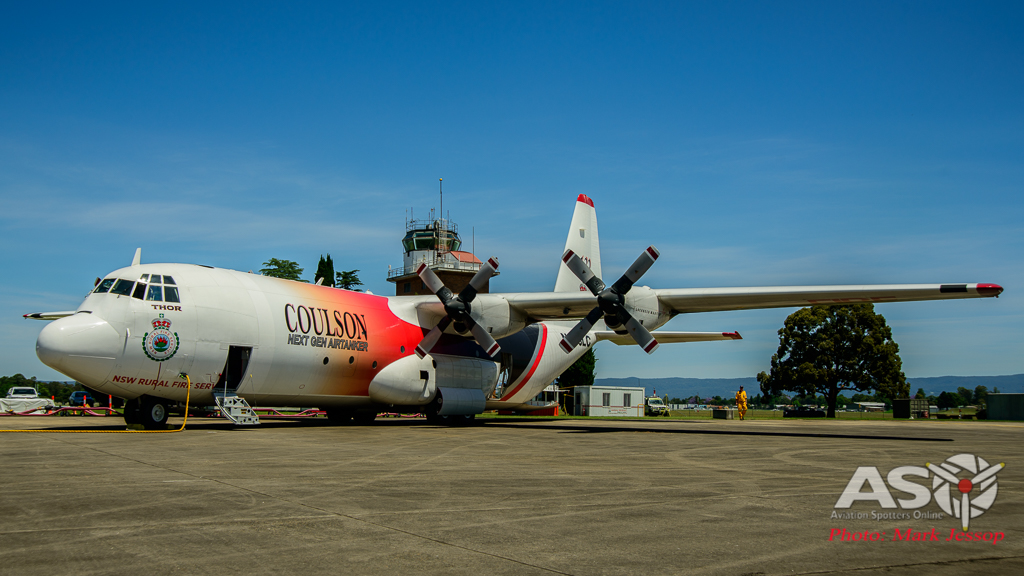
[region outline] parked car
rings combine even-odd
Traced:
[[[669,410],[660,397],[647,397],[645,400],[645,416],[669,416]]]
[[[92,406],[95,402],[94,398],[86,391],[74,391],[69,398],[69,406]]]
[[[34,399],[39,398],[37,390],[29,387],[13,387],[8,390],[7,398],[18,399]]]

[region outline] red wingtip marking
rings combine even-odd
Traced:
[[[726,337],[733,339],[742,339],[742,336],[737,332],[733,332],[729,333],[722,333],[723,336]]]
[[[582,202],[585,203],[591,207],[595,207],[592,199],[587,196],[583,194],[580,194],[577,199],[578,202]]]
[[[994,284],[978,284],[976,289],[979,295],[986,296],[997,296],[1001,294],[1004,290],[1001,286]]]

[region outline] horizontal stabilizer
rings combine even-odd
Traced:
[[[58,311],[56,312],[48,312],[32,313],[23,315],[24,318],[28,319],[49,320],[53,320],[70,316],[75,314],[75,311]]]
[[[734,340],[743,339],[738,332],[691,332],[669,331],[655,331],[650,334],[660,343],[701,342],[705,341]],[[596,335],[597,341],[607,340],[618,345],[628,345],[635,344],[634,339],[628,334],[617,334],[612,331],[596,331],[591,334]]]

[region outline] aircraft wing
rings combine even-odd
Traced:
[[[661,343],[673,343],[730,340],[743,339],[739,332],[688,332],[666,331],[655,331],[651,334]],[[618,345],[635,345],[636,341],[628,334],[619,335],[612,331],[601,330],[590,333],[599,341],[606,340]]]
[[[1003,287],[994,284],[974,283],[958,284],[924,284],[805,286],[661,289],[653,289],[662,306],[678,313],[687,313],[789,307],[801,307],[824,304],[876,303],[994,297],[1002,293]],[[575,292],[561,293],[549,292],[545,293],[522,293],[505,295],[511,306],[536,320],[552,320],[582,318],[597,304],[590,292]]]
[[[22,316],[27,319],[53,320],[73,315],[77,312],[75,311],[59,311],[55,312],[45,312],[25,314]]]
[[[790,307],[802,307],[816,305],[897,302],[991,297],[1000,295],[1004,288],[994,284],[904,284],[900,285],[798,286],[677,289],[655,289],[660,303],[678,313],[686,313]]]

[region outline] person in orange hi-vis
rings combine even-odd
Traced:
[[[742,385],[739,390],[735,396],[736,403],[740,418],[740,420],[744,420],[747,409],[747,396]]]

